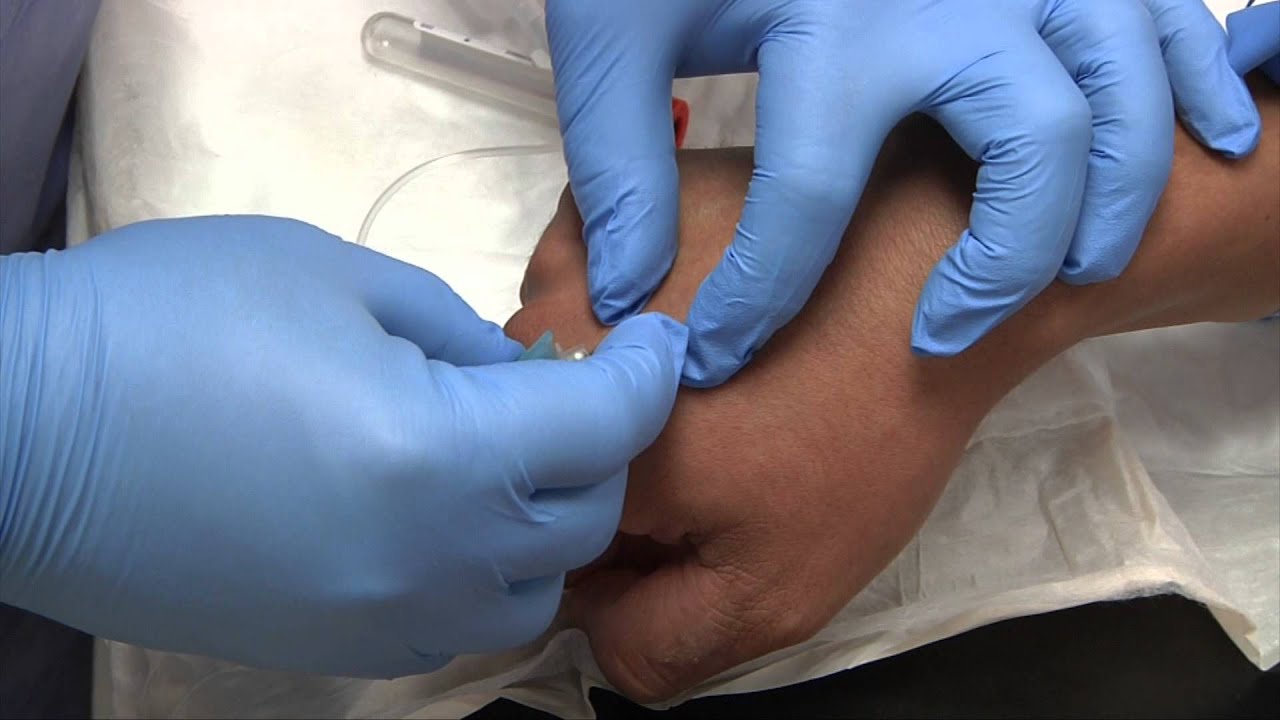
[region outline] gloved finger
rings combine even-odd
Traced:
[[[505,578],[515,581],[562,574],[583,567],[600,556],[608,547],[617,530],[622,510],[628,472],[625,468],[603,482],[576,487],[544,489],[534,492],[530,503],[531,517],[527,522],[508,528],[500,568]]]
[[[1228,51],[1228,59],[1233,70],[1242,76],[1262,65],[1270,59],[1280,55],[1280,3],[1270,2],[1246,8],[1230,14],[1226,19]]]
[[[367,651],[371,649],[368,637],[360,638],[348,646],[342,646],[344,653],[335,653],[333,658],[317,658],[308,670],[313,673],[378,680],[392,679],[435,672],[452,661],[454,655],[416,648],[413,643],[406,643],[402,634],[399,640],[383,642],[379,652],[371,652],[367,661],[361,666],[353,668],[349,647],[359,647]]]
[[[507,337],[497,324],[483,319],[440,278],[429,272],[359,246],[347,244],[349,259],[347,269],[369,311],[388,334],[405,339],[418,346],[426,357],[460,366],[493,364],[514,361],[524,349],[519,343]]]
[[[465,385],[450,383],[451,402],[473,416],[456,431],[478,436],[480,454],[508,474],[516,491],[531,498],[535,491],[597,484],[614,476],[655,439],[668,418],[674,402],[687,341],[686,327],[658,313],[647,313],[624,321],[607,336],[591,357],[580,361],[538,360],[457,371]]]
[[[1138,0],[1118,0],[1101,4],[1083,0],[1065,0],[1057,5],[1040,32],[1085,95],[1092,111],[1093,139],[1079,221],[1058,278],[1077,285],[1114,279],[1128,266],[1167,181],[1172,168],[1174,132],[1173,104],[1156,33],[1150,15]]]
[[[912,350],[926,356],[952,356],[966,349],[1049,285],[1062,264],[1075,228],[1084,187],[1091,139],[1091,111],[1083,95],[1039,36],[1028,30],[1025,38],[1016,30],[1009,50],[987,56],[958,73],[939,91],[937,104],[927,109],[971,156],[981,161],[969,227],[938,263],[926,281],[916,312],[912,334]]]
[[[721,384],[740,369],[769,338],[800,311],[835,254],[883,140],[901,112],[875,91],[854,64],[830,63],[821,50],[833,44],[783,33],[760,46],[755,165],[743,212],[732,243],[698,291],[689,313],[690,344],[684,382],[697,388]],[[812,70],[824,64],[823,74]],[[851,107],[859,114],[849,117]]]
[[[1226,52],[1226,35],[1202,0],[1144,0],[1157,28],[1178,114],[1189,130],[1201,143],[1230,157],[1241,157],[1252,152],[1260,138],[1261,124],[1257,109],[1247,88],[1232,68]]]
[[[435,655],[501,651],[519,646],[535,639],[549,627],[559,609],[564,583],[564,574],[503,583],[494,583],[489,591],[474,591],[456,600],[471,607],[468,612],[456,614],[452,623],[442,628],[438,618],[423,613],[421,604],[410,602],[398,603],[393,611],[378,619],[379,625],[398,638],[415,654],[426,660]],[[428,592],[438,592],[438,588],[430,588]]]
[[[671,91],[677,52],[670,37],[676,30],[641,4],[560,2],[547,5],[547,27],[556,82],[557,105],[570,185],[584,224],[584,235],[588,250],[588,286],[593,309],[603,323],[614,324],[640,310],[672,267],[677,245],[678,180],[671,112]],[[629,15],[644,14],[630,22]]]
[[[329,645],[334,651],[326,654],[315,653],[309,657],[308,672],[319,674],[372,679],[390,679],[433,672],[445,666],[453,659],[453,655],[430,650],[421,650],[404,641],[403,627],[397,638],[380,638],[381,642],[372,641],[368,634],[351,633],[355,636],[349,641],[336,640]],[[267,660],[258,661],[265,667],[289,667],[295,663]],[[359,647],[364,654],[363,661],[354,661],[350,648]]]
[[[382,651],[368,654],[375,661],[353,671],[350,657],[313,658],[315,670],[361,677],[385,678],[430,672],[443,666],[456,654],[505,650],[531,641],[547,629],[558,611],[564,583],[562,572],[515,580],[505,576],[470,586],[452,601],[468,606],[467,612],[453,614],[453,620],[446,626],[440,624],[439,618],[422,610],[438,599],[424,600],[420,594],[404,593],[382,604],[358,624],[347,641],[328,643],[335,649],[358,647],[369,649],[377,642],[383,646]],[[434,585],[420,589],[422,593],[435,594],[441,590]]]

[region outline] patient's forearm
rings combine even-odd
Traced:
[[[940,129],[926,122],[899,129],[890,137],[838,254],[806,307],[728,385],[709,391],[682,390],[666,431],[633,466],[628,508],[698,500],[729,505],[729,497],[714,497],[719,474],[745,504],[752,474],[765,484],[800,475],[857,476],[843,497],[828,500],[848,509],[846,519],[856,530],[849,587],[858,588],[888,562],[922,522],[977,424],[1002,396],[1043,363],[1085,337],[1135,329],[1210,320],[1241,321],[1262,317],[1280,307],[1280,126],[1280,102],[1274,89],[1254,90],[1266,128],[1258,151],[1245,161],[1220,161],[1179,131],[1174,175],[1128,272],[1116,281],[1082,288],[1056,283],[967,352],[952,358],[918,358],[908,349],[913,310],[926,275],[965,225],[976,169]],[[684,318],[698,287],[730,242],[751,172],[750,149],[683,152],[680,156],[681,188],[680,249],[672,271],[647,308]],[[524,307],[506,326],[511,336],[528,344],[549,327],[564,344],[594,346],[608,330],[595,320],[588,298],[581,222],[567,193],[528,266],[522,293]],[[679,531],[663,532],[627,510],[622,529],[677,540]],[[674,498],[645,498],[645,494],[676,493]],[[689,497],[686,485],[698,487],[699,497]]]
[[[1203,321],[1242,321],[1261,317],[1280,308],[1280,150],[1280,102],[1273,87],[1256,87],[1255,92],[1266,130],[1257,152],[1243,161],[1222,161],[1179,130],[1172,178],[1130,267],[1118,281],[1076,288],[1057,282],[972,351],[954,360],[921,360],[907,353],[911,311],[927,272],[964,227],[975,170],[938,128],[921,123],[898,131],[886,147],[841,250],[810,305],[779,338],[797,334],[820,314],[843,316],[836,323],[863,341],[881,347],[882,358],[929,371],[970,367],[983,376],[1002,367],[1019,378],[1052,355],[1086,337],[1138,329]],[[683,318],[698,287],[731,238],[751,167],[748,150],[690,151],[680,156],[682,179],[681,251],[669,278],[648,307]],[[596,343],[606,330],[589,316],[584,284],[555,272],[559,301],[576,307],[578,319],[558,331],[570,342]],[[576,264],[579,247],[539,250],[528,273],[529,290],[547,278],[540,265]],[[1025,355],[1024,362],[1010,361],[1014,352]]]
[[[1258,83],[1253,92],[1266,127],[1257,153],[1242,161],[1226,161],[1212,155],[1183,132],[1178,133],[1174,172],[1132,264],[1123,276],[1114,282],[1083,288],[1052,287],[1041,302],[1059,304],[1076,324],[1074,335],[1094,336],[1140,329],[1205,321],[1248,321],[1280,309],[1280,97],[1273,85]]]
[[[1083,288],[1055,284],[975,346],[957,357],[924,359],[911,354],[909,342],[914,307],[926,275],[966,224],[976,168],[938,128],[923,122],[892,134],[836,257],[809,302],[730,383],[710,390],[683,389],[662,436],[632,464],[621,530],[670,544],[674,555],[658,561],[622,546],[601,572],[584,575],[577,591],[590,599],[578,603],[602,669],[618,687],[643,697],[663,697],[726,667],[806,638],[821,627],[898,553],[924,520],[958,461],[975,427],[998,400],[1038,366],[1084,337],[1146,327],[1209,320],[1251,320],[1280,308],[1280,105],[1273,90],[1257,90],[1265,131],[1256,155],[1241,162],[1220,162],[1179,133],[1174,176],[1129,270],[1117,281]],[[699,286],[731,240],[751,171],[750,150],[682,152],[680,246],[673,270],[648,307],[683,318]],[[581,223],[567,193],[526,270],[522,310],[507,324],[509,334],[528,344],[549,327],[565,345],[593,345],[606,334],[589,307]],[[626,655],[626,638],[636,627],[590,621],[593,607],[622,606],[642,617],[680,617],[680,632],[667,635],[641,659]],[[662,590],[692,583],[694,593]]]

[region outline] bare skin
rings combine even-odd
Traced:
[[[620,537],[607,555],[575,578],[568,597],[572,615],[587,632],[600,667],[617,688],[641,702],[667,699],[730,667],[810,637],[891,561],[923,523],[979,422],[1003,396],[1036,368],[1082,339],[1124,331],[1205,321],[1254,321],[1280,306],[1280,94],[1258,83],[1253,88],[1265,125],[1261,147],[1245,161],[1225,162],[1179,132],[1173,176],[1132,264],[1120,280],[1083,288],[1056,284],[965,354],[951,359],[918,359],[908,350],[912,311],[927,272],[965,225],[976,168],[937,127],[911,122],[892,135],[837,256],[809,304],[732,382],[711,391],[683,389],[665,433],[632,466]],[[751,171],[750,149],[682,152],[680,250],[674,269],[648,307],[683,319],[699,285],[730,241]],[[608,331],[594,319],[588,300],[581,222],[567,192],[526,270],[522,310],[508,322],[507,333],[528,344],[549,327],[564,344],[594,346]]]

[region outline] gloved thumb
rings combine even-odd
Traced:
[[[484,319],[444,281],[432,273],[356,245],[347,244],[351,256],[348,269],[357,284],[369,311],[388,334],[408,340],[420,348],[425,357],[459,366],[484,365],[514,361],[524,349],[519,343],[507,337],[498,325]]]
[[[678,182],[671,110],[671,91],[675,65],[674,49],[662,47],[662,28],[639,22],[628,27],[589,16],[614,11],[615,3],[563,3],[548,7],[547,26],[556,81],[557,104],[571,189],[582,217],[588,253],[588,285],[593,308],[600,321],[612,325],[640,310],[670,270],[677,249]]]
[[[1280,83],[1280,2],[1270,2],[1240,10],[1229,15],[1226,21],[1228,40],[1228,58],[1234,71],[1242,76],[1260,66],[1273,82]]]
[[[1156,26],[1178,114],[1189,131],[1205,145],[1233,158],[1246,156],[1254,150],[1260,137],[1261,121],[1249,91],[1233,69],[1227,54],[1227,36],[1202,0],[1144,0]]]

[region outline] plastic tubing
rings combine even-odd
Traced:
[[[377,198],[366,214],[359,230],[356,241],[360,245],[367,245],[368,235],[379,213],[398,191],[427,170],[450,165],[469,160],[517,156],[530,156],[546,154],[559,154],[562,147],[558,144],[535,144],[473,149],[449,154],[430,159],[410,169],[390,184]]]

